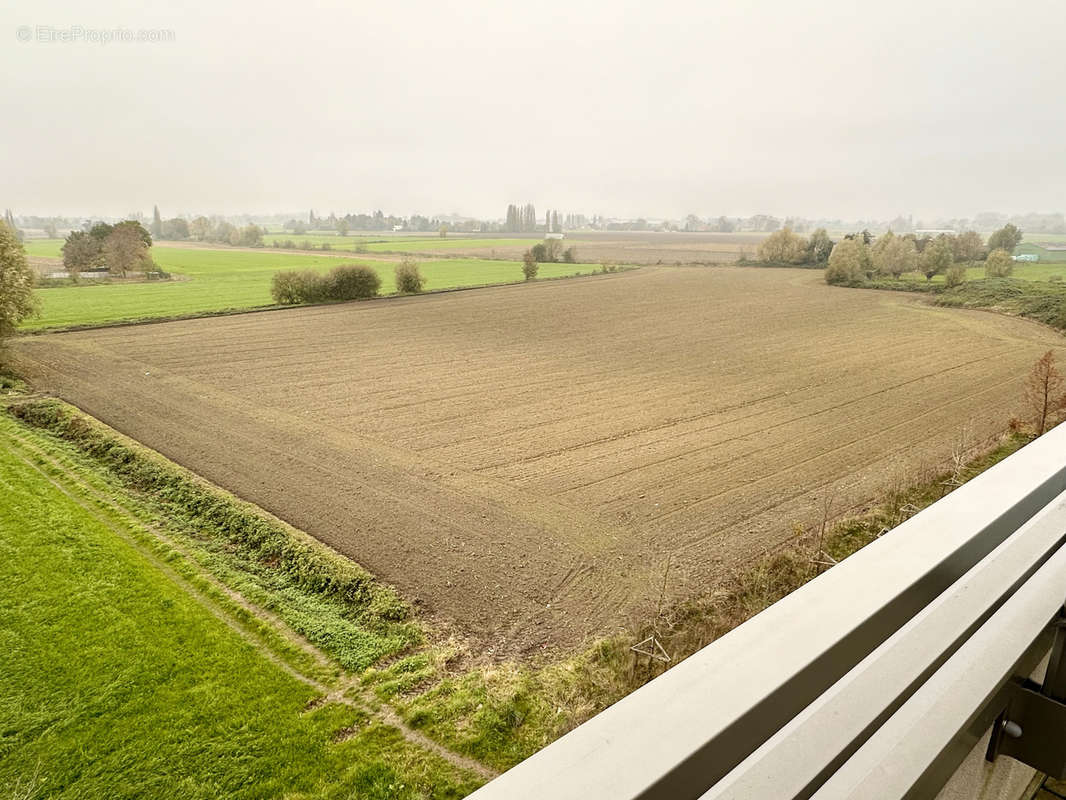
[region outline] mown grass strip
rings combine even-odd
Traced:
[[[8,797],[227,798],[460,798],[482,781],[406,741],[395,728],[379,723],[357,706],[331,704],[307,714],[307,705],[319,692],[279,668],[169,574],[167,568],[132,544],[108,519],[103,519],[25,457],[35,444],[46,450],[52,445],[42,433],[12,430],[12,420],[0,420],[0,645],[0,784]],[[82,472],[63,475],[63,485],[77,484]]]

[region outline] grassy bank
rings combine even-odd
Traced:
[[[192,582],[200,568],[176,550],[166,547],[138,516],[122,509],[139,499],[101,481],[101,474],[69,460],[66,446],[5,416],[0,416],[0,618],[0,791],[9,798],[266,798],[459,798],[482,781],[418,746],[375,716],[373,708],[355,702],[318,704],[324,693],[288,665],[299,659],[286,651],[284,640],[274,649],[226,605],[227,595],[211,596]]]
[[[1033,319],[1060,330],[1066,330],[1066,284],[1060,283],[1026,281],[1013,277],[969,282],[936,295],[935,304],[953,307],[990,309]]]
[[[137,494],[136,507],[147,520],[162,519],[175,536],[213,573],[225,576],[227,583],[283,619],[289,626],[329,654],[345,669],[357,671],[423,642],[422,630],[410,617],[410,610],[392,589],[375,581],[367,571],[301,532],[197,478],[189,472],[56,400],[13,403],[11,413],[23,422],[73,446],[69,458],[77,457],[79,470],[98,469],[108,476],[114,488]]]
[[[911,292],[928,295],[933,304],[946,307],[990,310],[1031,319],[1066,332],[1066,283],[1057,281],[1028,280],[1013,276],[1008,278],[989,278],[971,279],[960,285],[949,288],[943,282],[908,279],[879,278],[843,284],[846,288],[859,288]]]

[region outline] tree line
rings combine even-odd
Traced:
[[[989,236],[987,243],[975,230],[958,234],[942,233],[935,236],[897,235],[890,231],[875,239],[866,231],[849,235],[833,246],[826,265],[825,279],[830,284],[853,284],[883,276],[899,279],[903,274],[918,271],[929,280],[942,273],[949,288],[965,282],[967,266],[984,262],[986,278],[1008,277],[1013,271],[1012,252],[1022,239],[1023,232],[1010,222]]]

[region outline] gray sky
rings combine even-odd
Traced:
[[[0,102],[7,113],[0,134],[4,157],[0,202],[19,213],[122,214],[159,204],[163,212],[264,212],[313,207],[322,213],[373,210],[501,217],[508,202],[619,216],[794,214],[811,217],[970,216],[979,211],[1066,211],[1066,28],[1061,0],[861,3],[855,0],[695,2],[379,2],[187,2],[9,0],[0,11]],[[173,30],[174,42],[40,42],[36,26]]]

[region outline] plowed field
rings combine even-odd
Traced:
[[[655,610],[669,558],[668,595],[710,590],[729,571],[790,536],[794,523],[812,523],[826,491],[836,493],[838,510],[862,502],[898,477],[947,458],[965,426],[971,443],[1000,430],[1020,410],[1023,379],[1038,356],[1064,340],[1034,323],[988,313],[931,308],[908,294],[828,288],[816,272],[794,270],[662,268],[608,276],[428,296],[23,338],[17,346],[23,367],[39,388],[54,392],[102,420],[332,545],[421,602],[428,611],[498,650],[522,652],[551,643],[567,646]]]

